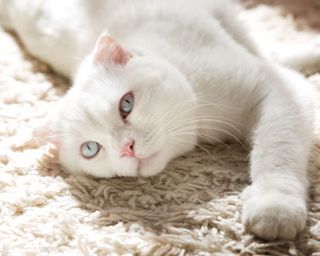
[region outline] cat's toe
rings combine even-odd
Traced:
[[[258,193],[250,196],[246,195],[245,202],[244,202],[242,218],[244,224],[247,231],[255,235],[260,238],[267,240],[283,239],[286,240],[295,238],[298,232],[302,231],[305,227],[307,213],[306,206],[303,200],[294,196],[282,194],[283,193],[266,193],[262,194]]]

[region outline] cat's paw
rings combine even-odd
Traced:
[[[260,238],[267,240],[284,239],[293,239],[297,234],[305,228],[307,215],[306,205],[303,199],[295,196],[283,194],[283,193],[271,191],[270,192],[264,191],[260,191],[252,186],[249,186],[243,193],[243,197],[244,203],[243,207],[242,220],[246,230]]]

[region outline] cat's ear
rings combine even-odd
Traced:
[[[50,143],[54,145],[57,149],[58,148],[60,144],[57,134],[58,136],[57,132],[54,127],[56,127],[55,126],[52,119],[51,121],[49,118],[45,118],[37,123],[33,128],[33,132],[32,133],[35,140],[41,145],[48,143]]]
[[[119,65],[126,65],[132,56],[132,54],[126,50],[117,42],[109,35],[105,33],[104,33],[102,34],[101,34],[97,41],[94,51],[94,59],[95,63],[102,64],[104,64],[108,62]]]

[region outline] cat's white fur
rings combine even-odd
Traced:
[[[118,0],[97,1],[75,0],[46,0],[38,1],[0,0],[0,15],[5,26],[14,29],[32,54],[51,64],[54,69],[68,76],[75,70],[74,85],[60,103],[51,128],[56,137],[61,163],[72,172],[85,172],[99,177],[153,175],[161,171],[172,158],[191,150],[199,140],[214,143],[231,139],[246,139],[251,143],[250,168],[252,183],[244,192],[243,221],[249,231],[265,239],[291,239],[305,227],[307,211],[306,202],[308,184],[306,171],[313,129],[313,93],[309,85],[300,74],[262,58],[245,32],[237,23],[231,10],[231,3],[225,1],[139,0],[134,1]],[[97,49],[95,42],[102,31],[107,32],[133,55],[125,65],[102,65],[94,61]],[[94,139],[104,145],[104,149],[95,159],[87,160],[81,157],[78,149],[82,142]],[[119,99],[129,91],[133,91],[135,96],[135,106],[126,123],[121,120],[118,109]],[[152,156],[141,164],[134,158],[124,158],[119,155],[120,148],[130,138],[135,138],[135,153],[141,158]]]

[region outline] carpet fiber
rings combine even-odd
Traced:
[[[0,30],[0,255],[140,255],[320,255],[320,150],[319,135],[315,135],[315,143],[310,162],[310,175],[311,187],[310,192],[308,226],[305,232],[301,233],[295,241],[280,241],[268,243],[258,240],[245,232],[241,223],[241,191],[249,184],[248,167],[248,151],[240,145],[235,144],[215,146],[204,145],[193,152],[172,162],[162,174],[151,178],[118,178],[97,180],[87,177],[74,176],[62,172],[58,164],[54,162],[54,152],[47,146],[39,146],[32,137],[32,129],[46,114],[66,91],[69,85],[68,81],[55,74],[49,67],[27,55],[14,35]],[[294,49],[319,38],[320,20],[320,5],[315,1],[262,1],[245,1],[246,10],[240,15],[252,30],[253,35],[268,56],[277,59]],[[315,87],[320,87],[320,75],[315,73],[307,78]]]

